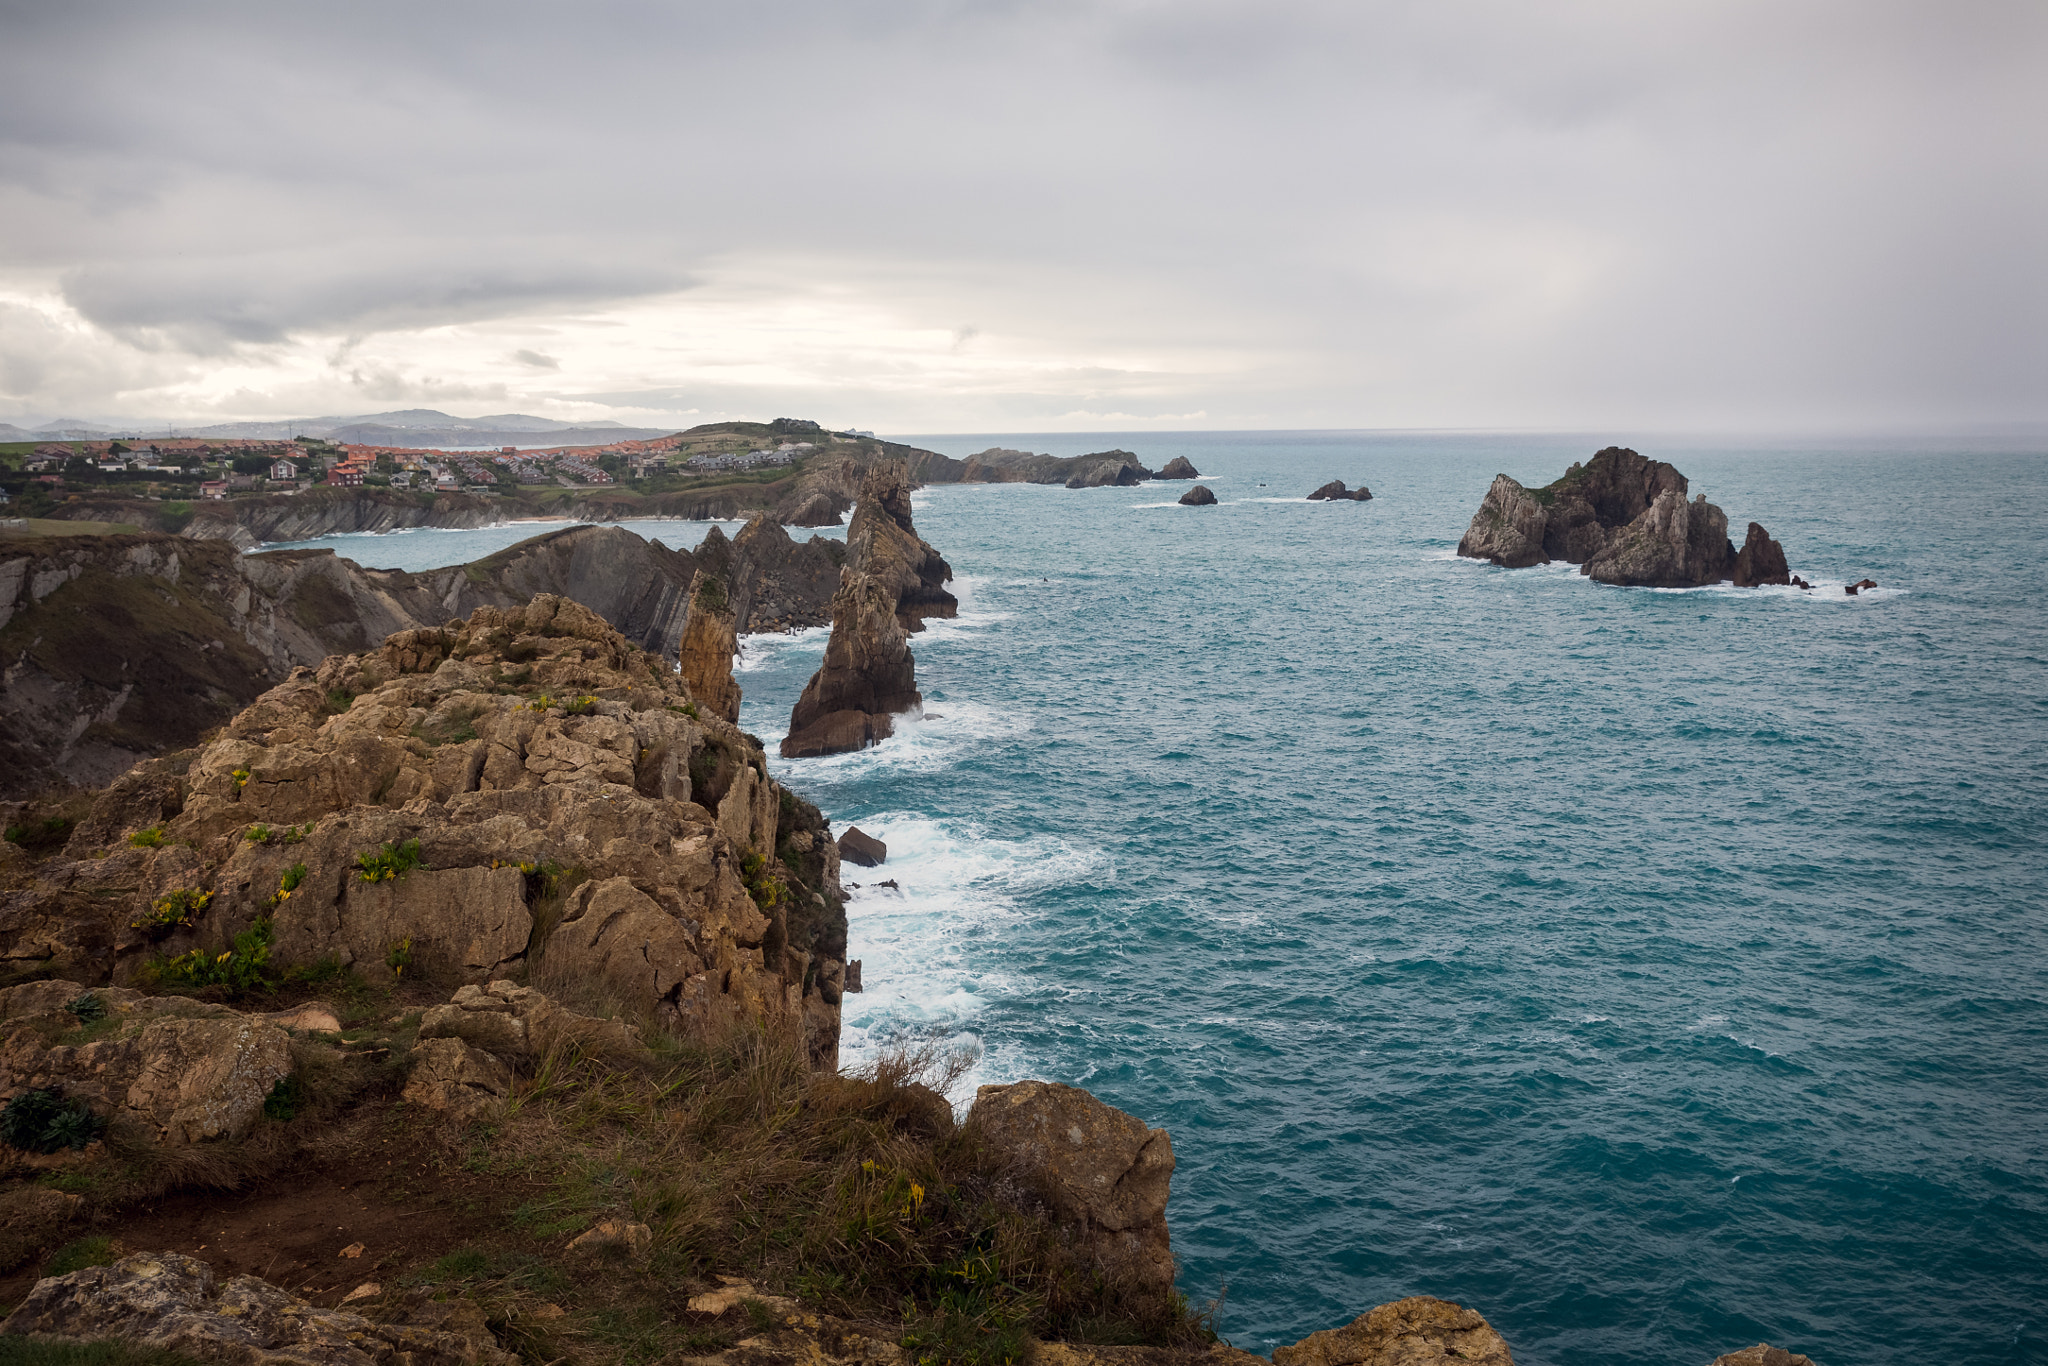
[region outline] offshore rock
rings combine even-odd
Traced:
[[[1271,1356],[1275,1366],[1513,1366],[1508,1345],[1476,1311],[1439,1299],[1416,1296],[1377,1307],[1342,1328],[1317,1332],[1293,1345],[1276,1348]]]
[[[1172,480],[1195,479],[1200,477],[1200,473],[1186,457],[1175,457],[1152,477],[1157,480]]]
[[[732,661],[737,651],[737,634],[725,580],[700,568],[692,584],[689,611],[678,648],[679,671],[698,706],[732,724],[738,723],[741,691],[733,675]]]
[[[1688,504],[1682,491],[1666,489],[1643,514],[1614,534],[1606,548],[1583,564],[1581,572],[1600,582],[1618,585],[1657,587],[1695,587],[1727,579],[1735,565],[1735,551],[1727,536],[1727,516],[1701,494]]]
[[[1089,1243],[1098,1262],[1108,1274],[1163,1293],[1172,1287],[1174,1269],[1165,1216],[1174,1159],[1170,1135],[1106,1104],[1079,1088],[1039,1080],[980,1087],[967,1121],[991,1149],[1003,1156],[1020,1182],[1040,1196]]]
[[[893,734],[894,716],[922,706],[907,632],[921,628],[924,616],[955,616],[958,602],[942,586],[952,578],[949,565],[913,530],[907,473],[899,462],[885,462],[871,470],[849,530],[847,558],[833,602],[833,627],[823,661],[793,708],[789,733],[780,746],[783,757],[812,757],[861,749]]]
[[[1364,487],[1349,491],[1342,480],[1333,480],[1318,488],[1306,497],[1311,501],[1369,501],[1373,498],[1370,490]]]
[[[501,1349],[486,1328],[470,1334],[374,1321],[353,1313],[321,1309],[257,1277],[240,1276],[217,1288],[210,1265],[175,1252],[133,1255],[114,1263],[40,1281],[0,1328],[0,1334],[82,1341],[120,1340],[200,1360],[248,1366],[289,1363],[293,1366],[354,1366],[406,1362],[414,1366],[517,1366],[518,1357]]]
[[[1209,506],[1217,504],[1217,500],[1213,492],[1204,485],[1197,484],[1186,492],[1179,498],[1178,503],[1183,506]]]
[[[1069,488],[1088,488],[1110,486],[1134,486],[1155,477],[1131,452],[1118,449],[1065,458],[1019,450],[992,448],[959,462],[957,469],[945,471],[947,482],[1026,482],[1038,484],[1062,484]],[[939,473],[928,469],[921,477],[939,482]],[[1188,465],[1189,474],[1171,477],[1196,477]]]
[[[94,809],[63,854],[0,892],[0,958],[95,983],[133,980],[151,957],[228,951],[234,935],[268,921],[273,970],[334,959],[376,982],[390,982],[402,964],[415,976],[479,984],[513,975],[538,948],[544,967],[606,991],[626,1012],[691,1033],[776,1017],[800,1020],[821,1067],[835,1060],[846,931],[836,850],[815,807],[784,794],[768,775],[758,743],[700,704],[658,656],[637,650],[588,609],[549,595],[518,609],[485,609],[441,629],[400,632],[374,653],[332,657],[264,694],[176,772],[161,772],[161,842],[137,848],[111,812]],[[155,901],[180,890],[212,893],[196,915],[146,931]],[[118,787],[100,802],[125,815],[150,805]],[[742,877],[750,852],[767,864]]]
[[[1504,473],[1494,480],[1457,549],[1458,556],[1486,560],[1505,568],[1520,568],[1548,562],[1543,547],[1547,513],[1537,499],[1520,483]]]
[[[1760,524],[1751,521],[1748,526],[1745,543],[1736,556],[1732,572],[1733,583],[1739,588],[1768,584],[1790,585],[1792,581],[1785,555],[1779,543],[1772,539]]]
[[[881,840],[868,835],[857,827],[850,827],[839,836],[838,846],[842,860],[865,867],[881,866],[887,860],[887,845]]]
[[[1617,532],[1642,517],[1663,494],[1674,493],[1682,499],[1688,492],[1687,479],[1667,462],[1651,461],[1629,448],[1609,447],[1597,452],[1585,465],[1574,464],[1566,474],[1535,495],[1548,507],[1544,537],[1545,554],[1550,559],[1582,564],[1612,544]]]
[[[1718,1357],[1709,1366],[1815,1366],[1810,1358],[1765,1344],[1759,1344],[1753,1347]]]

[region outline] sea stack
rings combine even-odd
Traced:
[[[1751,522],[1748,526],[1745,543],[1737,554],[1732,575],[1734,584],[1740,588],[1767,584],[1790,585],[1792,580],[1783,549],[1759,523]]]
[[[1196,479],[1200,477],[1200,473],[1186,457],[1175,457],[1152,477],[1156,480],[1173,480]]]
[[[738,723],[741,691],[732,673],[732,661],[737,648],[736,620],[723,578],[700,569],[692,582],[688,613],[678,646],[679,672],[696,703],[732,725]]]
[[[1309,501],[1369,501],[1373,496],[1368,488],[1361,487],[1356,490],[1349,490],[1342,480],[1333,480],[1318,488],[1307,496]]]
[[[832,628],[824,659],[793,709],[789,732],[779,748],[785,758],[813,757],[858,750],[890,736],[895,716],[921,706],[907,633],[922,629],[923,618],[955,616],[958,602],[943,586],[952,578],[950,567],[913,529],[906,465],[896,460],[874,465],[866,478],[849,532],[847,556],[832,603]]]
[[[1217,501],[1213,492],[1203,485],[1197,484],[1181,496],[1177,503],[1183,506],[1213,506]]]

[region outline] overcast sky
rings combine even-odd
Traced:
[[[1812,428],[2048,420],[2048,5],[2038,0],[1563,0],[1045,2],[585,3],[109,4],[0,0],[0,420],[291,417],[420,406],[663,425],[786,414],[887,431],[1374,426]]]

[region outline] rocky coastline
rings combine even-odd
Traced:
[[[1607,447],[1547,485],[1531,490],[1504,473],[1495,478],[1457,549],[1458,555],[1516,569],[1560,560],[1580,565],[1582,575],[1616,586],[1695,587],[1731,580],[1740,586],[1791,582],[1781,547],[1755,522],[1740,556],[1729,539],[1727,515],[1701,493],[1688,502],[1688,480],[1669,463],[1650,460],[1627,448]]]

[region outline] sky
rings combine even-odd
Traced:
[[[2048,7],[2037,0],[1259,0],[802,0],[759,4],[376,0],[327,5],[0,0],[0,421],[219,421],[432,408],[658,426],[786,415],[894,432],[1377,427],[1800,430],[2048,422]]]

